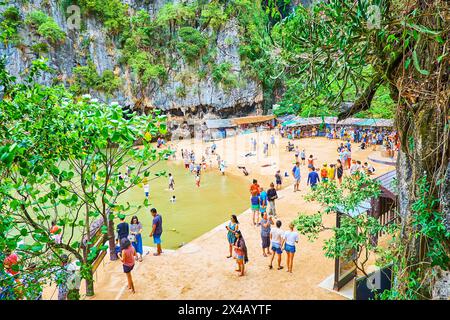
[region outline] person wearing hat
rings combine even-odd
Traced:
[[[320,173],[322,182],[324,182],[324,183],[328,182],[328,168],[326,163],[324,163]]]

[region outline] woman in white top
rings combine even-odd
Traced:
[[[284,235],[283,242],[284,248],[287,254],[287,264],[288,272],[292,273],[293,264],[293,260],[295,253],[296,250],[295,245],[299,241],[299,237],[298,233],[294,230],[294,225],[292,222],[289,226],[290,230],[285,232]]]

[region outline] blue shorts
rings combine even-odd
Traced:
[[[153,238],[154,244],[161,244],[161,235],[155,236],[157,235],[153,235]]]
[[[275,246],[274,245],[273,243],[272,246],[272,251],[273,251],[278,254],[282,254],[282,250],[280,246],[279,245]]]
[[[244,258],[244,256],[236,255],[236,259],[239,260],[243,260]]]
[[[285,251],[291,253],[295,253],[296,251],[296,250],[295,246],[289,245],[290,244],[285,244]]]
[[[145,197],[147,197],[148,199],[149,193],[150,192],[145,192]]]

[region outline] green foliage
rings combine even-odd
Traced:
[[[29,13],[26,18],[25,21],[26,24],[36,29],[36,32],[41,36],[45,38],[49,41],[53,43],[61,42],[65,40],[65,33],[58,25],[53,19],[43,12],[39,10],[37,10]]]
[[[408,244],[398,238],[394,238],[391,243],[395,246],[383,260],[394,262],[393,271],[396,276],[396,282],[392,289],[384,292],[378,298],[384,300],[417,300],[429,298],[431,294],[429,286],[430,279],[435,275],[436,268],[443,270],[448,271],[450,267],[450,253],[446,245],[450,240],[450,233],[446,228],[445,223],[446,218],[444,213],[439,208],[439,200],[431,192],[430,185],[427,181],[427,177],[424,176],[418,179],[416,193],[416,199],[411,207],[411,214],[413,231],[411,237],[416,241],[421,241],[424,245],[423,260],[420,264],[416,262],[415,267],[408,267]]]
[[[426,255],[426,259],[430,261],[431,267],[438,266],[445,270],[450,270],[450,254],[445,244],[446,242],[450,241],[450,233],[446,227],[446,218],[445,214],[439,207],[440,204],[439,199],[434,197],[430,191],[430,186],[427,182],[426,176],[422,176],[417,182],[418,188],[418,196],[411,208],[413,212],[413,218],[412,225],[418,232],[414,235],[418,238],[422,237],[427,244]]]
[[[0,39],[6,46],[8,43],[17,44],[19,40],[18,29],[22,22],[19,11],[16,7],[13,6],[6,8],[0,16]]]
[[[35,28],[37,28],[49,20],[49,16],[43,12],[39,10],[36,10],[31,12],[26,16],[25,21],[26,24],[31,26]]]
[[[176,96],[182,98],[186,97],[187,94],[186,89],[184,86],[181,86],[176,88]]]
[[[75,83],[71,87],[72,91],[77,94],[87,93],[90,89],[101,91],[110,94],[116,90],[120,87],[121,82],[120,78],[115,75],[112,70],[105,70],[100,76],[97,72],[94,63],[89,59],[87,66],[81,66],[73,68],[73,72]]]
[[[150,54],[146,52],[142,51],[131,56],[129,60],[129,64],[133,71],[140,79],[145,85],[151,81],[161,79],[159,80],[164,80],[166,76],[166,70],[163,66],[158,64],[154,65],[148,62],[152,59],[149,58]]]
[[[208,41],[202,34],[200,31],[191,27],[183,27],[178,30],[178,35],[180,38],[180,42],[177,43],[177,48],[181,54],[189,64],[196,62],[200,57],[206,48]]]
[[[365,269],[365,265],[368,261],[369,253],[383,250],[372,242],[372,238],[380,232],[394,233],[396,229],[395,225],[387,226],[381,226],[377,219],[367,215],[367,213],[359,213],[355,212],[359,205],[365,201],[378,197],[380,193],[380,188],[379,184],[364,173],[358,173],[345,179],[341,186],[332,180],[326,183],[321,183],[304,198],[308,201],[316,201],[324,206],[324,210],[313,215],[300,215],[294,222],[299,232],[307,237],[311,242],[318,238],[319,233],[325,230],[333,230],[333,236],[325,241],[323,248],[327,258],[343,258],[354,263],[361,272],[366,273]],[[340,227],[328,227],[323,224],[323,214],[336,213],[341,213]]]
[[[65,39],[65,32],[59,27],[55,21],[51,20],[49,20],[40,25],[38,29],[37,28],[37,33],[48,40],[54,43],[62,41]]]
[[[231,69],[232,67],[231,63],[227,62],[224,62],[214,67],[212,73],[212,77],[215,83],[220,84],[222,85],[224,89],[229,90],[236,87],[238,83],[236,75],[232,73]]]
[[[129,19],[127,11],[129,7],[120,0],[77,0],[77,4],[81,7],[83,13],[84,12],[94,15],[102,20],[105,27],[108,31],[114,35],[119,34],[123,29],[127,27],[128,21]]]
[[[32,44],[31,50],[32,48],[32,51],[39,55],[43,53],[47,53],[48,51],[48,44],[46,43],[38,43],[33,45]]]
[[[78,101],[62,86],[44,86],[33,81],[43,71],[49,71],[44,60],[34,61],[24,82],[19,84],[5,70],[5,61],[0,59],[0,80],[2,84],[0,106],[0,121],[5,124],[0,129],[0,164],[0,253],[15,249],[20,256],[19,269],[24,272],[31,258],[37,262],[39,271],[39,281],[43,283],[52,281],[51,268],[58,264],[63,254],[69,254],[72,259],[77,259],[81,268],[81,277],[92,281],[91,263],[104,247],[92,247],[92,241],[83,242],[81,238],[89,233],[89,227],[94,217],[102,217],[102,231],[106,228],[107,234],[101,233],[102,243],[114,237],[114,227],[107,219],[114,219],[118,212],[125,213],[137,206],[119,205],[118,199],[130,189],[140,183],[143,176],[148,176],[152,163],[165,159],[169,151],[157,151],[146,137],[167,134],[166,117],[157,111],[152,114],[139,116],[123,109],[119,104],[104,105],[85,95]],[[60,245],[54,241],[49,231],[51,221],[56,221],[62,236]],[[130,165],[131,175],[127,183],[118,178],[118,173],[126,164]],[[15,286],[13,282],[1,276],[1,290]],[[135,141],[142,141],[143,148],[135,149]],[[20,294],[13,288],[10,297],[16,297]],[[114,253],[114,245],[110,245],[110,251]],[[83,247],[87,250],[87,255],[83,255]],[[24,245],[18,246],[19,241],[24,241]],[[36,289],[25,289],[32,293]],[[5,269],[0,265],[1,273]],[[73,292],[76,299],[78,292]]]

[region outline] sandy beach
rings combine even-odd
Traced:
[[[160,256],[146,255],[141,263],[137,263],[132,273],[137,293],[131,294],[126,288],[126,280],[120,261],[111,262],[106,257],[95,275],[95,296],[88,299],[267,299],[344,299],[342,296],[319,287],[319,283],[332,274],[334,269],[334,261],[324,257],[322,248],[324,240],[330,236],[329,232],[322,233],[316,242],[309,242],[305,237],[301,236],[294,259],[294,266],[292,275],[284,270],[269,269],[270,257],[263,257],[261,249],[260,228],[252,225],[251,211],[247,210],[238,216],[240,227],[248,248],[249,262],[246,266],[246,277],[238,277],[234,271],[235,263],[232,258],[227,259],[228,249],[225,226],[227,221],[177,250],[166,251]],[[261,186],[267,189],[277,169],[290,174],[295,159],[294,152],[286,152],[287,139],[283,139],[274,132],[263,132],[232,137],[216,142],[217,152],[227,163],[226,173],[242,177],[242,183],[250,184],[253,178],[257,178]],[[283,190],[278,191],[277,209],[278,217],[283,223],[282,230],[288,228],[288,224],[300,214],[313,214],[322,208],[316,203],[306,202],[302,197],[310,190],[306,185],[307,167],[302,165],[301,170],[302,179],[300,192],[293,192],[292,177],[283,180]],[[342,141],[323,138],[307,138],[293,141],[295,145],[305,149],[307,157],[312,154],[317,158],[316,166],[325,163],[335,163],[337,158],[336,148]],[[177,142],[178,161],[182,162],[180,155],[181,148],[197,151],[197,160],[206,147],[212,144],[185,140]],[[372,149],[360,150],[354,144],[351,158],[365,162]],[[267,158],[262,155],[262,141],[268,141],[273,133],[276,137],[276,147],[270,147],[270,152]],[[243,156],[251,147],[249,142],[251,137],[258,138],[258,154],[247,158]],[[394,169],[390,166],[372,163],[376,170],[374,177]],[[334,215],[330,215],[325,218],[326,226],[333,226],[335,221]],[[244,164],[250,173],[246,178],[237,166]],[[209,170],[216,170],[218,175],[217,162]],[[148,237],[149,230],[144,230],[143,237]],[[170,236],[170,232],[163,234],[162,238]],[[249,199],[249,193],[241,196]],[[283,266],[286,258],[283,253]]]

